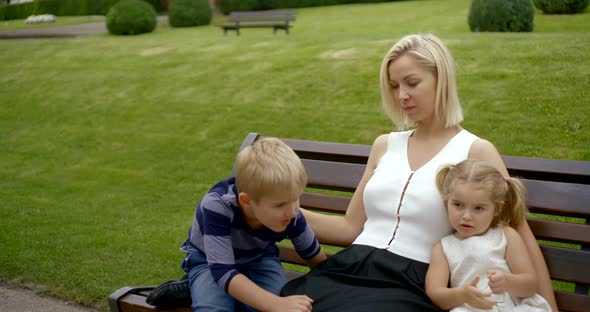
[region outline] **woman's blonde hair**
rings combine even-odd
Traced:
[[[307,183],[307,175],[304,167],[300,159],[290,147],[280,140],[275,138],[266,138],[256,142],[240,151],[236,159],[236,181],[238,192],[244,192],[251,198],[256,201],[267,195],[279,192],[301,193],[304,189]]]
[[[444,165],[438,172],[436,178],[436,184],[446,206],[449,196],[454,190],[457,183],[473,183],[478,185],[482,189],[487,190],[490,194],[490,198],[495,204],[496,215],[491,223],[491,227],[501,224],[505,224],[517,229],[524,220],[527,214],[526,197],[526,189],[520,180],[515,178],[505,178],[501,174],[492,164],[482,161],[472,160],[465,160],[455,165]]]
[[[455,72],[455,62],[451,54],[447,48],[438,37],[431,34],[412,34],[404,37],[397,42],[387,53],[384,57],[381,65],[380,74],[380,80],[382,103],[384,110],[393,122],[397,125],[400,130],[415,126],[402,109],[395,94],[391,84],[388,69],[390,64],[406,53],[413,56],[421,65],[432,72],[437,81],[435,107],[435,114],[446,127],[451,127],[459,124],[463,119],[463,114],[457,91]]]

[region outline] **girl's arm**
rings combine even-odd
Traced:
[[[506,249],[506,253],[505,257],[511,272],[509,273],[496,270],[492,270],[488,273],[489,279],[489,285],[493,293],[498,293],[507,292],[516,297],[530,297],[536,293],[537,283],[535,276],[535,272],[527,250],[523,241],[517,231],[510,227],[504,227],[504,231],[507,242]]]
[[[426,276],[425,287],[427,294],[433,302],[441,309],[448,310],[462,305],[466,303],[475,308],[482,309],[492,309],[495,303],[486,299],[490,294],[477,289],[476,285],[479,280],[478,276],[468,285],[455,288],[449,288],[448,285],[450,277],[449,265],[443,250],[441,242],[440,241],[433,247],[429,267]]]
[[[253,282],[243,274],[238,274],[232,278],[228,287],[228,293],[237,300],[250,306],[259,311],[283,311],[306,312],[311,312],[313,300],[304,295],[298,295],[286,297],[280,297],[263,289]]]
[[[388,136],[386,134],[378,137],[373,143],[366,167],[363,175],[352,197],[344,217],[333,215],[328,215],[301,209],[308,223],[320,241],[324,243],[342,245],[350,245],[362,231],[366,218],[365,210],[363,202],[363,198],[364,189],[367,183],[372,176],[378,162],[387,149]]]
[[[553,311],[558,311],[553,288],[545,260],[538,244],[526,220],[515,230],[517,230],[525,245],[535,270],[537,281],[537,292],[548,301]],[[508,177],[509,175],[502,159],[494,145],[488,141],[480,139],[474,142],[469,153],[469,158],[486,161],[493,163],[504,176]]]

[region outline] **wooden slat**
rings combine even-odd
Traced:
[[[590,243],[590,226],[582,224],[576,224],[556,221],[535,219],[528,219],[528,223],[533,233],[537,239],[579,244],[586,244]]]
[[[541,245],[541,249],[545,258],[550,274],[553,279],[585,284],[590,284],[590,253],[587,251],[564,248],[560,247]]]
[[[523,179],[521,180],[527,189],[528,197],[527,205],[531,211],[542,212],[570,216],[575,216],[585,218],[590,217],[590,185],[558,182],[542,181]]]
[[[366,164],[367,162],[371,147],[367,145],[351,144],[324,142],[309,141],[292,139],[281,139],[289,146],[302,158],[352,163]]]
[[[569,293],[557,291],[555,293],[557,303],[560,311],[575,312],[586,312],[590,311],[590,297],[573,293]]]
[[[316,160],[311,160],[303,159],[302,162],[306,169],[308,176],[308,186],[318,188],[345,191],[354,191],[356,188],[364,172],[365,165]]]
[[[344,214],[350,202],[350,198],[340,196],[321,194],[314,193],[310,193],[306,192],[300,198],[300,207],[306,208],[328,212],[335,212]]]
[[[301,265],[305,266],[307,264],[299,256],[296,252],[292,247],[280,246],[279,247],[279,256],[282,262]]]
[[[548,159],[512,156],[502,156],[507,167],[512,175],[531,179],[577,183],[584,184],[590,184],[590,162],[582,161]]]

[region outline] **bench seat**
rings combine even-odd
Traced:
[[[527,218],[533,234],[540,240],[541,249],[547,263],[551,278],[563,288],[569,289],[555,292],[557,303],[560,310],[576,312],[590,311],[590,162],[506,156],[502,156],[511,176],[521,178],[528,191],[527,204],[532,214]],[[308,187],[299,202],[302,208],[328,213],[345,214],[350,198],[362,176],[371,148],[367,145],[349,144],[289,139],[282,139],[300,156],[308,174]],[[111,312],[155,311],[155,307],[149,305],[145,302],[145,298],[153,287],[123,287],[112,294],[109,298]],[[280,243],[280,257],[286,270],[287,277],[291,279],[308,270],[289,243]],[[240,150],[263,138],[260,134],[250,133],[241,144]],[[344,247],[328,241],[321,241],[324,250],[331,254]],[[191,312],[190,307],[183,307],[162,311],[179,312]]]
[[[288,35],[290,27],[292,27],[291,22],[295,21],[296,12],[289,10],[272,10],[270,11],[239,11],[231,12],[228,18],[228,22],[220,25],[226,36],[228,30],[232,30],[236,31],[237,35],[240,35],[240,28],[273,28],[273,34],[276,34],[277,29],[283,29]]]

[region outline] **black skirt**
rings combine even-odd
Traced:
[[[313,312],[332,311],[344,312],[349,311],[441,311],[430,300],[424,291],[424,283],[428,264],[402,257],[385,250],[363,245],[352,245],[323,262],[308,273],[287,283],[280,294],[284,296],[305,294],[314,300],[313,307]]]

